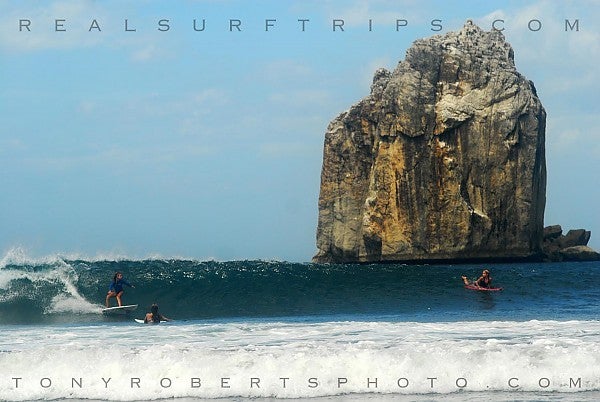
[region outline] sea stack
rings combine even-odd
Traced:
[[[326,130],[320,192],[316,262],[449,261],[541,260],[546,182],[545,149],[545,112],[532,83],[515,69],[513,50],[500,31],[485,32],[468,20],[462,30],[415,41],[394,71],[380,69],[375,72],[370,94],[334,119]]]

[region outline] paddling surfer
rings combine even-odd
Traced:
[[[461,277],[465,285],[473,285],[482,288],[486,288],[488,289],[492,287],[492,277],[491,279],[489,270],[485,269],[484,269],[481,276],[474,282],[470,283],[467,277],[463,276]]]
[[[162,321],[171,321],[170,319],[166,317],[159,313],[159,308],[157,304],[156,303],[151,306],[151,312],[147,313],[144,319],[144,323],[159,323]]]
[[[106,308],[110,308],[110,298],[115,297],[120,308],[122,306],[122,302],[121,297],[124,291],[123,286],[124,285],[132,288],[136,287],[132,285],[123,278],[123,274],[119,272],[116,272],[110,285],[106,298]]]

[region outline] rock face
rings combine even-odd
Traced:
[[[545,113],[532,82],[516,72],[512,49],[499,31],[485,32],[469,21],[460,31],[416,41],[392,73],[382,68],[375,73],[370,94],[331,122],[326,131],[319,203],[316,262],[427,261],[541,258],[546,179],[545,156]]]
[[[589,240],[591,236],[591,232],[584,229],[569,230],[566,235],[562,235],[562,227],[559,225],[555,225],[544,228],[543,235],[543,240],[542,247],[545,261],[600,261],[600,254],[587,246]]]

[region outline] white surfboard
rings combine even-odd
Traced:
[[[141,319],[134,319],[134,320],[136,323],[145,324],[145,321]],[[162,320],[161,319],[160,323],[165,323],[168,321]],[[150,324],[154,324],[154,322],[149,322]]]
[[[126,315],[137,309],[138,305],[136,304],[134,305],[129,305],[121,306],[106,308],[102,309],[102,313],[105,315]]]

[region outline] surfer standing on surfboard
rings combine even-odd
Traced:
[[[124,291],[123,285],[134,288],[136,287],[132,285],[123,278],[123,274],[119,272],[116,272],[110,285],[109,290],[106,297],[106,308],[110,307],[109,299],[112,297],[116,297],[119,308],[122,304],[121,297]]]
[[[489,270],[485,269],[484,269],[482,273],[481,277],[478,278],[472,285],[482,288],[491,288],[492,278],[491,279],[490,274]],[[466,286],[471,285],[471,284],[466,276],[462,276],[463,281]]]

